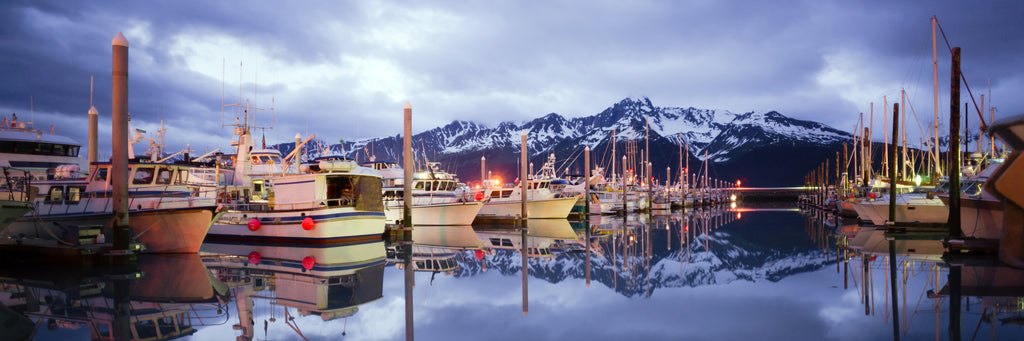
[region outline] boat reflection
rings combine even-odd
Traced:
[[[447,275],[455,275],[460,269],[460,263],[468,261],[462,251],[469,250],[481,250],[483,246],[471,226],[416,226],[412,232],[412,243],[390,246],[388,252],[388,262],[394,264],[399,269],[405,269],[402,248],[411,246],[412,258],[411,264],[413,271],[440,273]]]
[[[378,241],[322,247],[309,247],[215,243],[205,243],[200,250],[203,262],[215,276],[227,284],[233,294],[238,316],[238,324],[232,326],[241,333],[237,338],[243,340],[252,340],[255,336],[256,319],[263,318],[264,339],[271,328],[280,333],[296,333],[302,336],[302,332],[294,322],[295,317],[315,315],[325,322],[348,317],[357,313],[360,305],[380,299],[383,291],[383,278],[386,254],[383,240]],[[277,315],[284,320],[284,326],[272,323],[277,321]],[[258,317],[257,310],[268,309],[269,313],[265,310]]]
[[[69,276],[68,272],[52,271],[41,272],[4,269],[0,275],[0,301],[5,308],[0,314],[6,315],[0,333],[2,339],[30,339],[34,336],[43,339],[51,338],[63,332],[88,333],[91,340],[167,340],[193,334],[197,331],[196,324],[222,323],[228,319],[224,309],[228,293],[227,287],[211,276],[196,254],[176,254],[172,255],[144,255],[139,257],[138,267],[129,272],[76,274]]]
[[[806,214],[809,224],[808,232],[814,234],[828,233],[835,239],[836,251],[842,265],[843,289],[848,291],[853,286],[865,316],[878,316],[883,323],[892,327],[894,339],[919,339],[924,337],[939,339],[992,339],[1021,334],[1020,325],[1024,323],[1024,271],[1000,263],[995,255],[956,253],[948,253],[942,241],[944,232],[931,231],[917,232],[888,231],[883,227],[863,226],[830,214],[814,212]],[[837,263],[837,275],[841,271]]]

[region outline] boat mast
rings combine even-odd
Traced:
[[[900,163],[900,173],[905,180],[907,177],[907,138],[906,134],[907,118],[907,107],[905,101],[905,89],[901,89],[901,100],[900,107],[903,111],[902,120],[899,124],[899,128],[901,129],[902,139],[902,145]]]
[[[938,105],[937,55],[937,39],[936,32],[937,18],[933,16],[931,19],[933,51],[933,92],[934,101],[933,105],[934,111],[934,116],[933,131],[934,135],[932,160],[933,164],[933,176],[940,174],[942,172],[939,159],[939,137],[938,132],[939,126]]]

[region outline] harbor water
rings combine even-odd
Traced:
[[[141,255],[137,269],[115,274],[79,269],[4,268],[0,283],[8,335],[27,335],[34,340],[146,339],[217,340],[464,340],[679,340],[686,339],[751,340],[1010,339],[1024,339],[1024,291],[1018,271],[985,260],[955,259],[927,251],[932,247],[907,244],[897,236],[878,236],[853,222],[795,206],[750,207],[741,205],[616,216],[592,216],[590,220],[534,219],[523,225],[415,226],[409,241],[386,239],[350,244],[307,246],[204,242],[199,254]]]

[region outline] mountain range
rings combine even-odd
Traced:
[[[647,145],[654,177],[663,181],[669,175],[675,182],[679,177],[679,165],[683,164],[688,174],[703,173],[706,159],[708,177],[727,181],[742,180],[745,186],[789,186],[802,184],[804,175],[827,159],[833,159],[844,143],[853,141],[850,134],[817,122],[793,119],[775,111],[765,113],[751,112],[739,114],[723,110],[655,106],[649,98],[626,98],[594,115],[568,119],[554,112],[523,123],[505,121],[492,128],[470,121],[457,121],[413,135],[413,144],[419,165],[425,159],[442,162],[444,168],[459,175],[464,182],[479,182],[481,157],[486,157],[486,167],[492,176],[512,180],[518,173],[521,131],[527,133],[529,160],[539,166],[553,152],[558,160],[558,174],[583,174],[583,147],[590,147],[592,163],[609,169],[615,156],[617,174],[621,174],[621,157],[630,152],[631,170]],[[365,162],[371,155],[378,160],[401,160],[402,135],[395,135],[328,145],[322,141],[312,141],[320,147],[305,147],[303,153],[307,159],[323,154],[344,155]],[[294,149],[294,142],[277,145],[285,154]]]

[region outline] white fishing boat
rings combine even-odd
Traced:
[[[439,163],[427,162],[427,170],[415,172],[412,181],[412,226],[435,225],[470,225],[483,206],[483,192],[474,195],[460,186],[455,175],[442,170]],[[400,223],[404,218],[404,169],[395,161],[373,161],[362,164],[381,173],[383,185],[383,199],[386,221],[390,224]]]
[[[359,167],[350,161],[323,161],[320,166],[324,171],[320,173],[284,175],[253,180],[248,202],[227,204],[222,207],[222,212],[214,221],[208,234],[212,238],[239,238],[275,242],[326,243],[355,239],[370,239],[379,238],[383,235],[385,224],[381,193],[381,181],[378,173],[369,168]]]
[[[549,190],[550,180],[527,180],[527,196],[526,209],[527,217],[531,219],[566,219],[579,198],[578,196],[566,197],[558,197]],[[522,185],[510,188],[484,188],[487,199],[476,217],[482,218],[511,218],[523,216],[521,195]]]
[[[214,199],[199,197],[194,187],[187,184],[190,166],[184,165],[141,163],[134,162],[129,164],[128,196],[130,237],[144,245],[144,252],[159,253],[196,253],[205,236],[216,207]],[[113,202],[111,181],[108,177],[112,164],[108,162],[93,163],[89,177],[81,174],[74,165],[60,166],[53,180],[38,180],[31,183],[38,196],[32,200],[35,210],[17,219],[2,233],[15,240],[36,239],[74,246],[81,242],[76,229],[71,227],[97,225],[102,226],[103,237],[98,236],[93,242],[103,242],[113,230]]]
[[[554,157],[552,153],[537,176],[532,176],[513,187],[498,187],[493,183],[485,181],[486,186],[483,190],[484,204],[477,217],[487,219],[507,219],[523,216],[522,191],[526,190],[526,217],[532,219],[566,219],[582,195],[564,195],[561,191],[567,183],[554,175]]]
[[[259,149],[259,153],[252,152],[250,128],[247,117],[233,130],[237,138],[231,144],[238,147],[234,162],[234,183],[228,190],[239,199],[221,203],[220,214],[213,221],[208,234],[210,239],[242,239],[249,242],[284,243],[330,243],[363,239],[380,239],[386,226],[381,195],[381,178],[378,172],[370,168],[360,167],[350,160],[322,160],[317,163],[315,172],[301,173],[293,161],[299,149],[280,159],[280,154]]]

